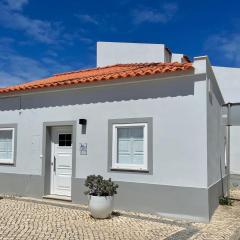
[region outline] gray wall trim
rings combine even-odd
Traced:
[[[113,172],[119,172],[119,171],[132,173],[130,172],[145,174],[153,174],[153,118],[151,117],[146,117],[142,118],[134,118],[114,119],[110,119],[108,122],[108,169],[106,170]],[[148,157],[147,155],[148,161],[148,170],[146,171],[137,170],[117,169],[112,169],[112,134],[112,125],[115,124],[133,124],[136,123],[147,123],[148,125]]]
[[[0,173],[0,195],[8,195],[27,196],[41,198],[43,194],[44,189],[43,188],[43,184],[44,180],[42,176],[38,175],[32,175],[18,174]]]
[[[175,217],[188,219],[196,221],[208,222],[218,205],[218,198],[221,191],[220,181],[208,189],[201,188],[185,187],[151,184],[115,181],[119,186],[118,193],[115,197],[115,208],[118,209],[157,214],[170,217]],[[27,196],[41,198],[44,194],[44,176],[36,175],[12,174],[8,174],[0,173],[0,195],[8,194],[9,195]],[[84,185],[85,179],[79,178],[72,178],[72,201],[75,203],[88,204],[88,196],[84,195],[84,191],[86,191],[86,187]]]
[[[221,179],[217,182],[209,187],[208,190],[209,212],[209,216],[211,217],[218,206],[219,204],[219,197],[226,194],[227,190],[227,176],[224,176],[223,179]]]
[[[119,186],[118,193],[115,197],[114,207],[117,209],[156,214],[171,217],[183,218],[196,221],[208,222],[210,218],[208,200],[208,189],[201,188],[185,187],[151,184],[129,182],[115,181]],[[88,196],[84,195],[84,191],[86,191],[84,184],[85,179],[79,178],[74,178],[72,182],[73,184],[73,189],[72,202],[86,204],[88,203]]]
[[[11,166],[15,167],[16,166],[17,152],[17,138],[18,134],[17,136],[18,124],[16,123],[11,123],[9,124],[0,124],[0,128],[14,128],[14,154],[13,163],[1,163],[0,161],[0,165],[3,166]]]
[[[42,158],[42,176],[44,176],[44,194],[49,194],[50,190],[49,185],[50,187],[50,179],[48,175],[47,176],[46,166],[47,168],[46,162],[48,159],[47,157],[49,149],[47,148],[47,144],[49,141],[50,136],[49,135],[48,129],[52,127],[59,126],[72,126],[72,179],[75,177],[76,173],[76,140],[77,122],[75,121],[57,121],[53,122],[45,122],[43,123],[43,127],[42,152],[43,157]],[[73,193],[73,188],[72,191]]]

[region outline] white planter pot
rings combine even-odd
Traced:
[[[113,196],[91,196],[90,194],[89,199],[89,210],[92,216],[92,217],[101,219],[108,218],[111,214],[113,210],[113,200],[114,200]]]

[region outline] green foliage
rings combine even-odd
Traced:
[[[232,204],[232,200],[228,197],[223,196],[219,198],[219,204],[222,205],[226,205],[231,206]]]
[[[85,186],[89,188],[89,190],[85,192],[86,195],[99,196],[113,196],[114,194],[118,194],[116,190],[119,186],[113,182],[112,181],[110,177],[108,180],[102,179],[104,178],[100,175],[90,175],[86,178],[85,182]]]

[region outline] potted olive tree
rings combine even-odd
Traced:
[[[118,194],[116,190],[119,186],[113,182],[110,178],[107,180],[103,179],[103,177],[99,175],[90,175],[86,178],[85,182],[85,186],[88,187],[88,191],[85,192],[86,195],[89,195],[89,208],[91,215],[95,218],[101,218],[99,219],[107,218],[110,216],[113,210],[113,206],[114,194]]]

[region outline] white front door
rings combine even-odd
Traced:
[[[51,172],[51,194],[67,196],[71,196],[71,189],[72,167],[72,126],[62,126],[60,127],[52,127],[52,141]]]

